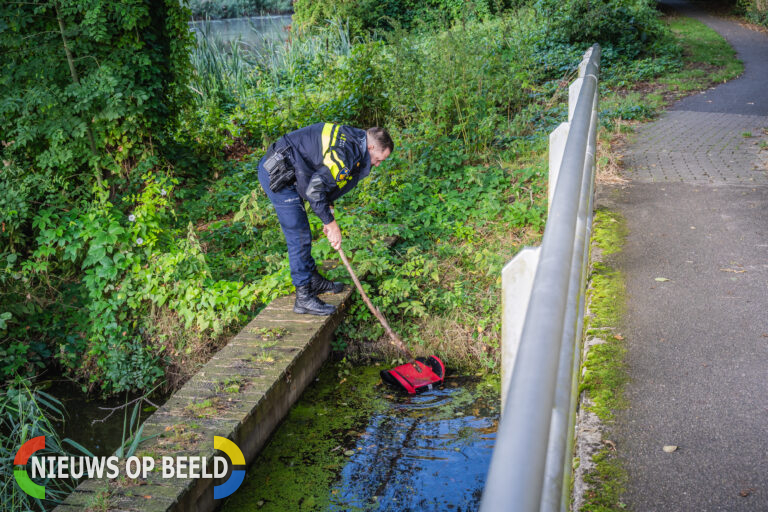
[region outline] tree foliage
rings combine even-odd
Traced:
[[[149,388],[210,347],[223,330],[291,288],[283,235],[254,176],[261,149],[287,131],[319,121],[388,126],[399,142],[385,172],[377,172],[336,206],[348,245],[382,292],[379,304],[387,314],[401,319],[403,330],[421,343],[416,322],[467,315],[476,365],[493,367],[498,338],[496,276],[505,259],[477,236],[492,222],[538,231],[545,213],[541,166],[530,161],[517,170],[499,164],[502,154],[538,152],[539,136],[565,113],[550,104],[594,37],[612,44],[603,51],[605,69],[633,69],[639,78],[661,65],[638,67],[629,60],[653,48],[655,15],[646,0],[607,0],[598,3],[612,22],[590,19],[580,0],[560,4],[542,0],[540,7],[491,15],[514,2],[487,0],[297,1],[297,18],[323,24],[292,35],[289,43],[255,52],[235,44],[223,49],[203,35],[193,54],[194,71],[190,71],[188,13],[173,0],[155,5],[149,1],[43,0],[0,5],[0,49],[14,58],[0,62],[0,137],[2,160],[0,207],[0,377],[36,370],[55,359],[69,375],[104,393]],[[357,307],[343,331],[353,339],[376,339],[378,328],[364,325],[366,310]],[[399,232],[399,251],[371,248],[370,241]],[[640,27],[650,36],[645,40],[625,39],[615,27]],[[325,240],[314,246],[317,261],[335,256]],[[565,13],[589,32],[589,37],[573,30],[556,16]],[[440,260],[454,262],[456,277],[440,278]],[[243,161],[225,160],[233,147],[252,155]],[[376,41],[366,35],[380,29],[389,31]],[[319,220],[310,218],[314,234],[321,237]],[[346,17],[328,24],[324,18],[333,14]],[[194,166],[210,175],[181,172]],[[199,155],[212,164],[209,168],[194,161]],[[628,7],[612,15],[610,6]],[[477,267],[489,272],[478,279]]]
[[[89,199],[92,184],[114,176],[125,178],[138,160],[150,152],[157,135],[163,133],[185,95],[187,79],[190,70],[188,54],[192,40],[187,25],[188,11],[176,1],[125,0],[113,2],[98,0],[37,0],[24,2],[3,2],[0,6],[0,51],[5,56],[0,63],[0,141],[3,164],[2,188],[8,191],[0,201],[0,210],[6,223],[0,241],[15,246],[23,245],[29,235],[31,204],[68,204],[77,199]]]
[[[0,336],[1,376],[43,366],[54,353],[72,371],[108,362],[120,365],[120,358],[110,357],[87,343],[116,344],[110,330],[101,323],[113,323],[111,329],[127,325],[113,298],[114,283],[125,276],[115,270],[126,259],[117,240],[136,241],[134,232],[121,238],[126,222],[114,205],[121,207],[138,202],[121,199],[149,185],[142,177],[154,167],[161,167],[156,148],[172,129],[179,110],[188,98],[189,54],[193,40],[187,24],[190,12],[176,0],[151,1],[147,0],[31,0],[0,2],[0,162]],[[138,382],[126,371],[127,381],[112,389],[130,388]],[[93,373],[97,380],[104,377],[105,365]],[[98,279],[88,278],[89,266]],[[104,266],[108,255],[113,264]]]
[[[515,0],[332,0],[296,0],[294,4],[294,23],[299,27],[313,25],[324,24],[327,20],[337,18],[348,24],[350,33],[353,37],[378,31],[387,31],[396,25],[407,29],[414,28],[420,23],[427,26],[436,24],[449,25],[454,22],[482,18],[516,4]]]

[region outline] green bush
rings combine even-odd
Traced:
[[[187,25],[188,11],[176,1],[169,0],[152,4],[136,0],[113,2],[64,0],[54,1],[2,3],[0,10],[0,52],[9,57],[0,61],[0,179],[0,221],[6,227],[0,231],[0,253],[7,248],[22,255],[30,254],[35,245],[31,223],[38,209],[44,207],[67,209],[81,201],[92,200],[92,184],[110,180],[115,184],[137,178],[130,173],[138,162],[151,155],[154,141],[161,139],[188,97],[186,83],[191,69],[188,54],[192,41]]]
[[[511,0],[355,0],[296,0],[294,4],[294,24],[299,28],[324,24],[328,19],[340,19],[349,25],[350,34],[354,37],[377,32],[386,32],[394,27],[411,28],[438,26],[446,27],[456,22],[463,22],[485,18],[492,14],[496,14],[516,3]]]
[[[388,118],[389,124],[403,128],[418,127],[423,137],[432,140],[447,136],[461,138],[467,151],[486,150],[512,117],[527,103],[540,75],[529,49],[516,43],[528,36],[525,29],[513,26],[509,20],[497,19],[484,23],[471,23],[463,27],[455,27],[433,35],[401,35],[392,39],[380,64],[385,74],[386,87],[383,91],[392,106]]]
[[[659,18],[659,14],[654,7],[656,2],[645,0],[535,0],[534,6],[541,19],[549,45],[581,43],[591,44],[598,43],[605,48],[612,47],[620,48],[626,59],[632,59],[647,52],[665,32]]]
[[[194,230],[190,228],[186,237],[171,227],[173,187],[174,180],[149,173],[144,176],[143,192],[125,198],[130,215],[123,214],[108,201],[106,191],[99,191],[99,198],[93,204],[61,212],[51,209],[40,210],[33,223],[39,245],[30,258],[20,261],[6,255],[8,264],[2,279],[14,283],[16,295],[49,279],[58,282],[58,293],[51,297],[52,304],[30,310],[14,309],[10,317],[4,316],[0,330],[6,340],[0,347],[4,356],[0,375],[7,376],[49,355],[47,346],[53,344],[58,361],[68,373],[107,393],[150,388],[163,377],[169,353],[184,349],[164,342],[168,334],[155,324],[161,310],[177,318],[176,327],[189,331],[219,334],[229,324],[242,318],[242,312],[254,304],[267,302],[284,290],[270,280],[247,284],[233,280],[213,280]],[[44,332],[42,346],[30,345],[28,334],[39,337]],[[49,315],[59,320],[53,325],[46,325],[45,318]],[[17,320],[30,317],[38,321],[25,324]],[[283,273],[285,264],[274,270]]]
[[[768,27],[768,3],[764,0],[735,0],[734,5],[734,11],[738,14],[742,15],[752,22]]]

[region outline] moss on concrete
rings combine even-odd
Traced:
[[[596,338],[600,341],[591,345],[584,362],[580,391],[586,391],[593,404],[591,408],[602,421],[611,421],[613,417],[613,410],[623,405],[622,388],[628,378],[624,361],[625,350],[624,338],[619,329],[621,317],[624,310],[625,298],[624,276],[614,267],[611,256],[620,252],[627,234],[626,224],[619,213],[605,210],[597,210],[593,226],[593,247],[600,249],[602,261],[593,262],[588,294],[589,306],[589,315],[586,321],[587,338]]]
[[[584,362],[580,390],[586,392],[589,405],[588,409],[596,414],[605,425],[614,420],[614,411],[625,406],[623,391],[628,375],[624,361],[626,350],[624,337],[619,328],[625,303],[625,292],[624,277],[615,267],[616,259],[621,251],[628,232],[624,220],[619,213],[601,209],[596,212],[593,227],[593,256],[599,260],[593,262],[588,295],[589,315],[586,320],[588,352]],[[591,457],[595,467],[585,474],[584,480],[588,486],[581,511],[606,511],[623,509],[620,497],[627,479],[626,472],[614,449],[609,446]]]
[[[627,473],[620,460],[610,448],[605,448],[592,457],[596,468],[585,476],[585,480],[590,488],[586,493],[585,505],[581,509],[582,511],[597,512],[604,512],[625,510],[625,506],[620,500],[621,496],[624,491],[627,479]]]
[[[624,241],[628,233],[626,223],[623,218],[619,213],[603,209],[597,210],[593,224],[593,232],[592,241],[600,250],[603,256],[610,255],[619,252],[623,246]]]
[[[217,396],[212,398],[206,399],[200,402],[191,403],[184,408],[184,413],[195,418],[210,418],[216,416],[221,408],[221,401]]]

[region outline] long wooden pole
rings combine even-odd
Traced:
[[[367,306],[376,317],[384,328],[390,338],[392,344],[405,354],[408,359],[413,359],[413,357],[401,339],[390,327],[386,319],[378,309],[370,300],[364,291],[360,282],[353,270],[343,250],[340,248],[338,250],[340,257]]]

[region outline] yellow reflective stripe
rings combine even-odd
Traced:
[[[326,123],[323,128],[322,133],[322,140],[323,162],[330,171],[339,188],[343,187],[349,179],[348,171],[344,174],[340,176],[341,170],[346,167],[343,161],[339,158],[338,153],[332,148],[338,140],[339,132],[338,125],[330,123]]]
[[[338,124],[334,124],[332,125],[331,136],[331,144],[329,147],[329,149],[337,144],[338,140],[339,129],[339,125]]]
[[[325,123],[322,132],[322,154],[325,155],[331,147],[331,135],[333,127],[333,124],[329,123]]]

